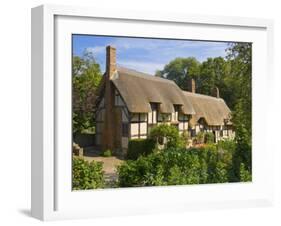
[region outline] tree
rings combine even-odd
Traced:
[[[166,78],[175,81],[178,86],[182,89],[186,90],[188,87],[188,80],[192,78],[196,79],[199,75],[200,69],[200,62],[195,59],[196,58],[190,57],[188,58],[177,58],[172,61],[165,66],[163,70],[159,71],[156,72],[156,76]]]
[[[198,76],[197,83],[198,87],[197,91],[203,94],[210,95],[212,94],[215,87],[219,88],[220,92],[220,94],[223,98],[227,97],[227,90],[225,83],[225,79],[229,74],[230,70],[230,66],[228,62],[223,58],[222,57],[219,57],[215,58],[209,58],[200,65],[200,75]]]
[[[232,78],[236,81],[237,94],[236,95],[235,107],[238,111],[239,109],[243,111],[243,119],[241,119],[247,128],[249,134],[251,139],[251,131],[252,99],[252,60],[251,43],[235,43],[230,45],[230,46],[227,50],[228,54],[227,57],[231,64],[231,74]]]
[[[194,58],[188,57],[190,58],[177,58],[173,60],[166,65],[163,70],[156,71],[155,76],[160,77],[166,78],[174,81],[180,88],[184,90],[188,90],[188,80],[192,78],[196,80],[196,92],[208,95],[212,94],[215,87],[219,87],[221,97],[225,99],[228,102],[234,102],[231,100],[232,94],[228,87],[226,81],[230,73],[231,67],[230,63],[221,57],[213,58],[209,58],[205,61],[201,63]],[[232,103],[228,104],[232,107]]]
[[[102,76],[99,64],[97,64],[92,54],[88,52],[84,52],[83,57],[75,56],[73,58],[72,78],[73,94],[73,130],[74,134],[83,132],[83,131],[94,127],[95,118],[94,115],[94,111],[96,96],[96,90],[100,82]]]
[[[161,124],[152,128],[149,135],[150,138],[156,142],[154,143],[160,144],[158,143],[166,145],[164,146],[169,148],[174,147],[172,148],[184,147],[184,142],[183,138],[179,135],[179,133],[178,129],[174,126],[165,124]],[[164,140],[167,139],[166,143],[164,143]]]
[[[242,165],[243,168],[251,173],[252,167],[251,149],[252,131],[252,87],[251,83],[252,79],[252,60],[251,43],[233,43],[227,50],[227,58],[231,63],[231,73],[232,77],[235,82],[237,92],[232,115],[232,119],[235,129],[236,134],[235,139],[237,143],[237,147],[236,152],[233,159],[234,171],[234,175],[239,182],[241,179],[240,169]]]
[[[233,156],[233,181],[241,181],[241,167],[251,174],[252,165],[251,150],[252,128],[252,87],[251,83],[252,79],[252,43],[231,43],[226,50],[227,55],[225,59],[221,57],[213,58],[209,58],[205,61],[201,63],[194,58],[177,58],[173,60],[164,67],[164,69],[156,72],[156,76],[163,77],[175,81],[181,89],[187,89],[187,80],[193,77],[196,81],[196,92],[208,95],[211,95],[214,88],[219,87],[220,95],[225,101],[232,111],[232,120],[236,134],[235,139],[237,147]]]

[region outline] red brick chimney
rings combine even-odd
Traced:
[[[104,95],[105,101],[105,111],[104,128],[102,140],[102,149],[104,150],[109,149],[113,152],[114,146],[114,136],[116,123],[115,123],[113,115],[114,113],[114,87],[111,81],[116,70],[116,50],[115,48],[111,46],[107,46],[106,49],[106,70],[105,74],[106,78],[105,83],[105,91]]]
[[[188,91],[192,92],[193,93],[197,92],[196,91],[196,87],[195,80],[194,79],[190,79],[188,82]]]
[[[116,70],[116,50],[115,48],[111,46],[107,46],[106,49],[106,74],[110,80],[111,78],[112,80],[112,77],[114,73]]]

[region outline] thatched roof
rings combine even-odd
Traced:
[[[121,95],[125,102],[129,111],[133,113],[145,113],[151,111],[150,103],[160,103],[160,112],[165,113],[172,113],[174,110],[174,105],[181,105],[181,109],[184,114],[196,114],[191,103],[185,96],[180,88],[173,81],[166,79],[157,77],[143,73],[128,69],[119,67],[112,80],[113,83]]]
[[[193,125],[195,125],[200,118],[204,119],[208,125],[215,126],[224,125],[227,120],[229,125],[230,114],[231,112],[230,110],[223,99],[205,95],[194,93],[183,91],[182,91],[186,97],[192,104],[196,114],[192,116],[191,123]]]
[[[231,124],[230,119],[230,110],[223,99],[205,95],[183,91],[174,83],[176,82],[166,79],[157,77],[126,68],[118,67],[111,80],[121,95],[125,102],[129,111],[132,113],[146,113],[151,111],[150,103],[160,103],[160,112],[165,113],[170,113],[174,112],[174,105],[181,105],[181,109],[184,114],[193,115],[190,121],[191,125],[195,125],[200,118],[204,119],[207,124],[211,126],[217,126],[226,124]],[[98,92],[101,93],[105,85],[105,75],[104,75]]]

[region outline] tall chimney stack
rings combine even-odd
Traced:
[[[196,87],[195,80],[194,79],[190,79],[188,82],[188,91],[192,92],[193,93],[197,92],[196,91]]]
[[[112,79],[112,77],[116,69],[116,50],[115,48],[111,46],[107,46],[106,49],[106,73],[109,79]]]
[[[108,46],[106,48],[106,70],[105,77],[106,75],[105,84],[105,91],[104,95],[105,101],[105,105],[104,126],[103,124],[104,128],[102,135],[102,149],[104,150],[109,149],[113,151],[114,151],[114,140],[116,128],[114,127],[117,125],[113,116],[114,112],[114,106],[115,90],[111,80],[112,80],[114,74],[116,70],[116,50],[114,47]]]
[[[217,98],[220,98],[219,90],[218,87],[214,87],[212,95]]]

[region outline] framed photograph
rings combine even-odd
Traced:
[[[45,5],[32,9],[32,216],[45,220],[124,215],[220,208],[248,207],[271,205],[273,201],[273,184],[270,175],[273,170],[272,150],[268,149],[267,137],[270,133],[268,113],[272,83],[273,21],[261,19],[150,13],[145,12],[126,12],[75,7]]]

